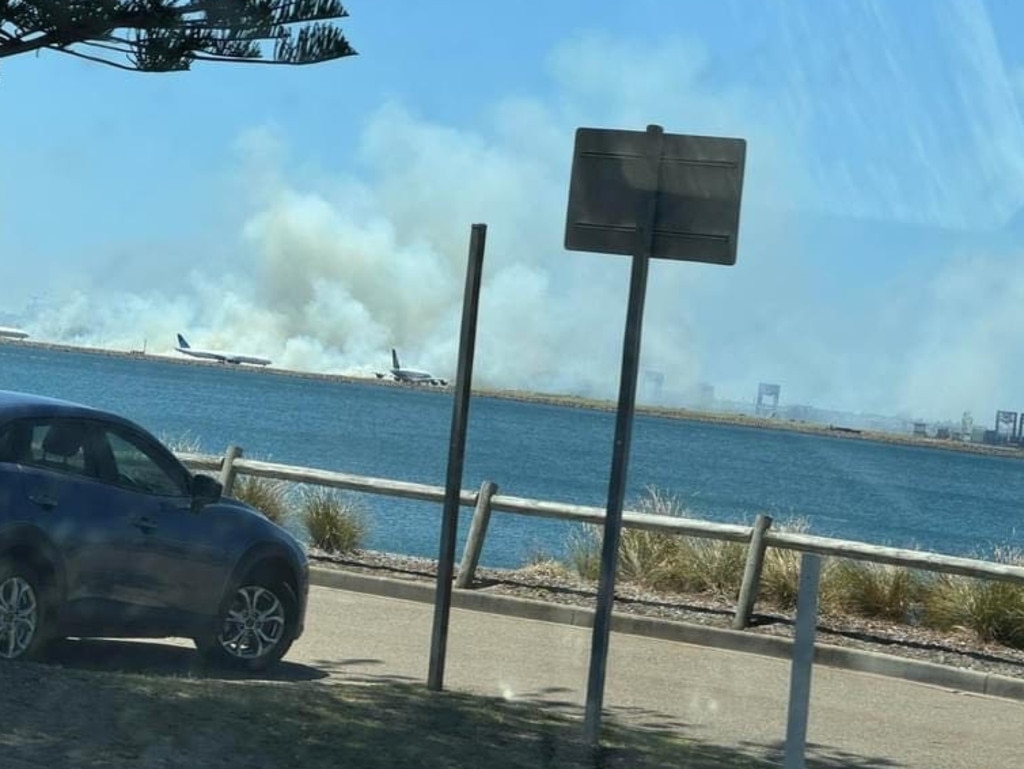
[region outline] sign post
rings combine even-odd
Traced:
[[[631,255],[632,263],[614,443],[604,527],[599,583],[593,631],[584,723],[585,736],[593,746],[599,742],[614,589],[636,393],[649,259],[664,258],[734,265],[746,145],[743,140],[665,134],[660,126],[652,125],[642,132],[578,128],[572,170],[565,242],[566,249]]]
[[[443,689],[444,672],[451,603],[458,521],[475,345],[479,299],[487,229],[485,224],[473,224],[472,228],[466,277],[457,374],[455,383],[449,452],[440,539],[436,588],[427,686],[429,690],[439,691]]]

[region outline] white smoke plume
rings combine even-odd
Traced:
[[[673,132],[745,137],[749,146],[738,264],[731,268],[658,262],[651,267],[641,367],[664,374],[667,400],[706,380],[724,397],[751,400],[759,380],[782,383],[784,400],[849,409],[950,418],[964,411],[1010,407],[1022,369],[1018,321],[1024,284],[1024,249],[992,243],[990,236],[1024,201],[1024,135],[1012,76],[1003,66],[984,4],[967,0],[913,14],[887,3],[843,4],[830,11],[793,0],[768,13],[781,41],[721,73],[722,59],[696,41],[675,38],[635,41],[590,34],[565,42],[550,55],[553,97],[496,99],[474,128],[450,128],[389,102],[368,117],[348,175],[327,179],[299,172],[306,159],[271,128],[257,128],[239,140],[243,222],[218,234],[224,248],[192,268],[182,286],[112,293],[93,283],[37,307],[26,321],[36,337],[134,350],[146,339],[152,352],[169,351],[178,330],[195,345],[268,355],[281,367],[369,376],[390,364],[389,347],[397,347],[405,364],[453,376],[470,224],[489,224],[475,376],[478,385],[614,397],[630,268],[628,258],[564,252],[562,242],[574,127],[581,125],[642,129],[654,121]],[[847,227],[839,234],[805,212],[837,217]],[[922,227],[896,243],[904,225]],[[943,231],[968,234],[944,243]]]

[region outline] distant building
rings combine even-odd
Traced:
[[[760,416],[777,417],[781,387],[777,384],[763,383],[759,383],[755,408],[755,415]]]
[[[664,382],[665,377],[663,372],[650,370],[645,370],[643,376],[643,396],[646,401],[654,403],[660,402],[662,398]]]
[[[1016,441],[1018,437],[1018,412],[1005,410],[1000,410],[996,412],[995,425],[995,432],[1001,439],[1009,441]]]

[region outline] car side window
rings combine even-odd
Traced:
[[[86,476],[97,477],[94,466],[87,455],[88,427],[80,420],[56,420],[31,424],[31,439],[29,443],[29,452],[24,461],[35,466]]]
[[[33,436],[32,425],[24,420],[19,420],[4,426],[0,433],[0,462],[25,463],[32,461],[32,449],[31,445]]]
[[[184,479],[166,467],[159,456],[135,436],[110,430],[106,430],[105,435],[112,455],[116,473],[115,483],[127,488],[147,493],[171,496],[186,496],[188,492]]]

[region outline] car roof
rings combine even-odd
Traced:
[[[32,417],[65,417],[100,418],[138,428],[128,420],[100,409],[68,401],[35,394],[14,391],[0,390],[0,423],[19,418]]]

